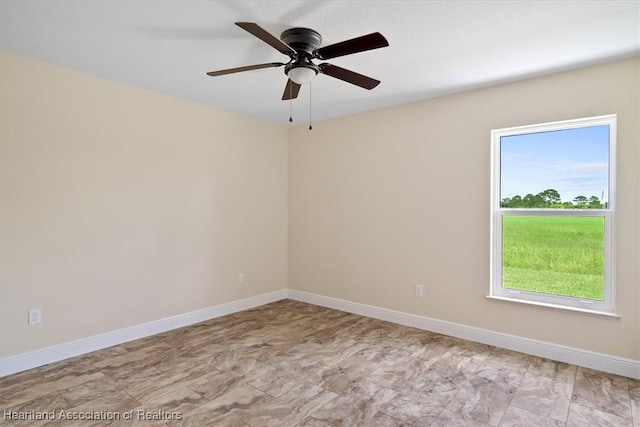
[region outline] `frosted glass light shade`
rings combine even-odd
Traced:
[[[303,67],[298,67],[290,69],[288,73],[288,77],[294,82],[301,85],[309,82],[316,76],[316,72],[313,68]]]

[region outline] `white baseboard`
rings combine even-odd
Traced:
[[[114,331],[53,346],[42,349],[0,359],[0,377],[26,370],[109,347],[204,321],[218,317],[270,303],[287,298],[287,289],[277,291],[202,309]]]
[[[287,292],[289,298],[295,300],[334,309],[438,333],[537,356],[632,378],[640,379],[640,361],[580,349],[492,331],[392,310],[290,289]]]
[[[633,378],[640,379],[640,361],[555,344],[511,335],[373,306],[290,289],[284,289],[277,291],[227,303],[94,336],[34,351],[0,359],[0,377],[37,367],[167,331],[288,298],[299,301],[425,330],[469,340],[602,371]]]

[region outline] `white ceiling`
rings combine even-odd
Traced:
[[[235,25],[236,21],[255,22],[277,37],[285,29],[299,26],[312,28],[321,33],[325,45],[377,31],[389,39],[389,47],[326,61],[383,81],[371,92],[325,75],[318,76],[312,83],[312,113],[315,121],[574,68],[640,54],[640,1],[339,1],[14,1],[0,0],[0,40],[2,49],[120,82],[286,125],[289,117],[289,102],[280,100],[287,80],[282,68],[264,69],[217,77],[206,76],[207,71],[268,62],[287,62],[287,57]],[[293,102],[294,125],[308,122],[309,116],[309,89],[303,87],[297,100]]]

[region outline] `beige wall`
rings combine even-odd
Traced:
[[[640,360],[640,294],[638,261],[640,235],[639,184],[639,61],[633,59],[465,93],[314,124],[313,132],[301,126],[289,132],[289,288],[579,348]],[[618,319],[486,299],[489,286],[490,129],[618,113],[618,150],[617,209],[615,222]],[[424,299],[414,297],[414,284],[424,284]]]
[[[8,53],[1,54],[1,209],[0,358],[285,288],[287,284],[287,129],[277,126],[37,62]],[[27,309],[42,307],[42,325],[27,328]],[[238,272],[246,273],[246,284],[238,285]]]
[[[4,53],[1,58],[0,209],[0,358],[284,288],[290,288],[628,358],[640,360],[640,193],[639,60],[629,60],[318,123],[310,133],[306,128],[284,128]],[[618,308],[621,320],[487,300],[489,273],[489,129],[611,113],[618,113],[618,211],[616,216]],[[43,309],[43,325],[27,328],[27,310],[35,306]],[[416,282],[425,285],[425,298],[413,296]],[[246,272],[247,284],[237,285],[237,273]]]

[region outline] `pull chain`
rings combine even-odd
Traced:
[[[312,130],[312,113],[311,108],[312,104],[311,99],[311,82],[309,82],[309,128],[307,129]]]
[[[292,115],[292,85],[288,83],[290,95],[289,101],[290,107],[290,114],[289,121],[290,123],[293,122]]]

